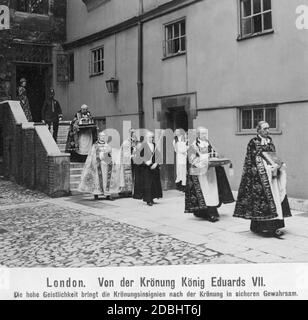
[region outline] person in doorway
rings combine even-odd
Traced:
[[[176,185],[178,190],[185,192],[186,186],[187,163],[187,157],[188,143],[186,137],[185,131],[181,129],[176,129],[173,144],[174,150],[176,154]]]
[[[140,191],[143,191],[139,195],[148,206],[152,206],[155,204],[154,199],[159,199],[163,197],[160,176],[160,171],[159,162],[161,161],[159,153],[154,142],[154,133],[149,131],[146,135],[145,140],[137,149],[137,154],[135,158],[135,163],[141,165],[142,169],[143,177],[143,185]]]
[[[275,154],[275,146],[269,134],[269,124],[264,121],[260,121],[257,127],[257,136],[250,140],[248,144],[246,156],[234,214],[234,217],[242,218],[251,220],[250,228],[252,232],[262,235],[280,238],[283,234],[281,229],[285,227],[284,218],[291,217],[291,213],[286,192],[286,166]]]
[[[63,119],[62,110],[60,104],[54,97],[55,97],[55,90],[51,88],[50,88],[48,97],[44,102],[42,109],[42,121],[48,125],[48,129],[51,130],[51,125],[53,128],[53,137],[54,139],[56,143],[57,141],[59,122]]]
[[[208,130],[202,126],[197,129],[197,137],[188,150],[188,167],[187,184],[185,196],[185,213],[192,213],[197,217],[205,219],[211,222],[215,222],[219,221],[219,214],[217,209],[224,203],[230,203],[234,202],[233,196],[224,168],[220,166],[216,167],[210,166],[210,155],[214,153],[214,150],[208,139]]]
[[[20,84],[18,88],[17,96],[23,110],[28,121],[29,122],[33,122],[33,118],[31,112],[30,104],[28,99],[26,85],[27,87],[27,81],[25,78],[21,78],[20,80]]]
[[[81,108],[75,115],[70,125],[66,146],[66,152],[71,153],[72,160],[80,162],[85,162],[88,155],[91,150],[93,144],[97,139],[97,127],[94,123],[94,120],[88,106],[84,104]]]

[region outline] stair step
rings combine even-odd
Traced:
[[[83,168],[84,167],[84,163],[80,162],[71,162],[70,164],[70,168]]]
[[[81,176],[83,169],[84,168],[70,168],[70,174],[73,175],[79,175]]]
[[[79,183],[81,179],[81,175],[70,175],[70,182],[73,183],[78,182]]]
[[[73,189],[77,190],[79,186],[79,183],[70,183],[70,190],[75,190]]]

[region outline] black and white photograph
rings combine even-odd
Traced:
[[[0,0],[0,297],[6,300],[15,299],[187,299],[308,299],[308,134],[308,0]],[[125,314],[125,310],[113,309],[110,314]],[[192,316],[201,310],[190,308]]]

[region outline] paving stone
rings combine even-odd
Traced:
[[[0,198],[0,265],[11,267],[96,267],[163,265],[183,265],[221,263],[289,262],[299,256],[300,262],[308,262],[308,248],[304,225],[297,223],[307,218],[295,217],[289,225],[293,226],[285,236],[290,240],[265,239],[252,234],[246,221],[232,219],[229,212],[233,207],[223,207],[220,223],[214,224],[181,213],[181,197],[170,197],[159,205],[150,209],[142,204],[131,199],[115,201],[113,205],[105,205],[101,202],[92,207],[88,205],[90,201],[79,196],[71,203],[70,198],[53,200],[43,194],[32,191],[0,179],[0,194],[3,190],[8,199]],[[287,257],[280,257],[283,253]],[[157,211],[151,213],[152,209]]]

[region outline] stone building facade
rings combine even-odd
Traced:
[[[307,30],[297,30],[296,25],[296,8],[302,4],[302,0],[116,0],[75,0],[68,2],[67,19],[67,41],[64,47],[74,58],[74,79],[67,84],[66,98],[69,103],[65,112],[65,117],[70,118],[81,104],[86,103],[97,118],[109,128],[115,128],[122,134],[123,120],[130,120],[135,128],[144,126],[149,129],[195,128],[202,125],[208,128],[211,141],[218,151],[233,161],[235,174],[230,180],[233,190],[238,190],[247,143],[256,133],[257,122],[264,119],[270,123],[272,135],[279,154],[288,165],[288,192],[291,198],[308,199],[307,134],[302,132],[308,121],[308,79],[307,56],[308,41]],[[162,171],[163,186],[169,189],[174,181],[174,167]],[[105,83],[113,78],[118,81],[118,92],[108,92]]]
[[[56,86],[56,54],[61,49],[61,45],[66,39],[66,0],[43,0],[39,1],[31,0],[0,0],[0,5],[9,7],[10,19],[10,28],[6,30],[0,30],[0,101],[11,100],[16,99],[18,85],[21,78],[26,78],[28,94],[33,119],[36,123],[41,120],[41,107],[46,96],[47,88]],[[0,135],[3,135],[3,115],[0,114]],[[0,158],[3,152],[2,144],[0,141]]]

